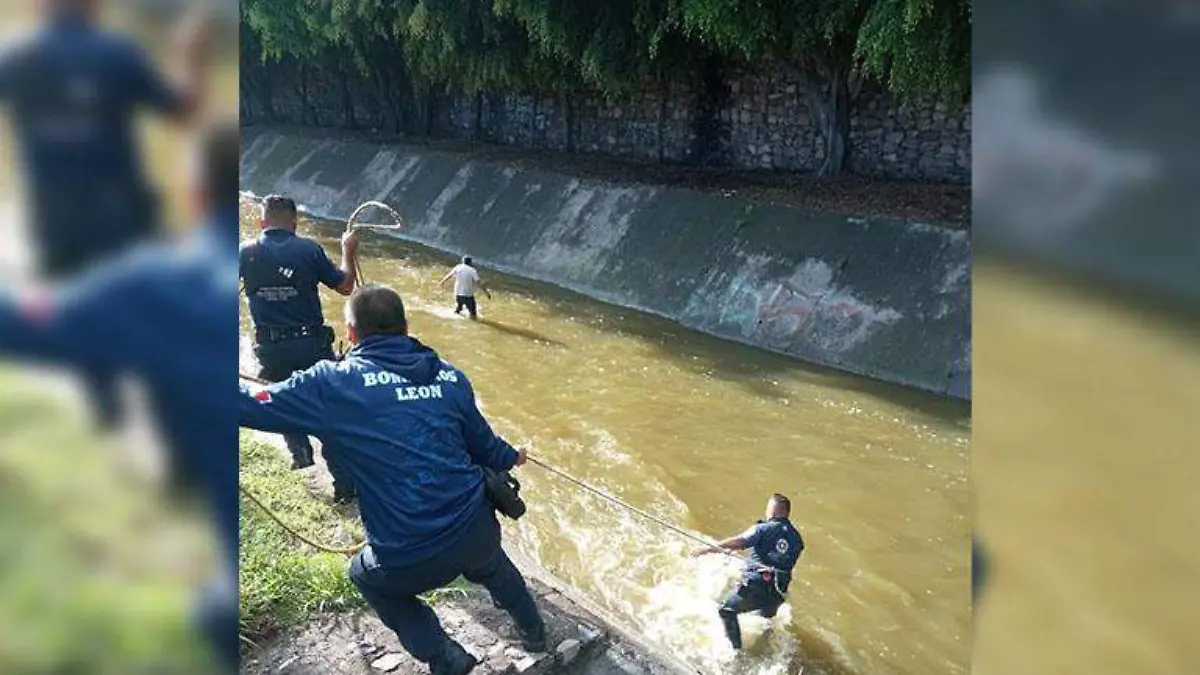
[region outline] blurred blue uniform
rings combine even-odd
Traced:
[[[215,519],[225,552],[223,576],[204,599],[202,619],[215,647],[233,665],[238,659],[237,589],[238,467],[236,410],[229,396],[236,375],[232,367],[237,361],[237,286],[235,269],[238,216],[236,205],[214,216],[181,247],[148,245],[96,268],[52,297],[35,302],[22,301],[7,293],[0,295],[0,355],[84,369],[103,367],[135,376],[147,385],[159,427],[176,468],[205,499]]]
[[[9,109],[28,184],[33,221],[32,234],[40,252],[43,271],[50,276],[72,275],[99,259],[124,249],[155,232],[158,226],[155,200],[142,173],[135,124],[137,111],[146,106],[172,116],[182,112],[183,99],[157,72],[149,59],[135,43],[97,28],[85,19],[64,14],[23,42],[0,54],[0,102]]]
[[[741,583],[727,597],[719,611],[728,636],[735,649],[741,649],[740,627],[737,616],[742,613],[757,611],[766,618],[772,618],[783,603],[791,580],[792,571],[805,547],[802,537],[787,518],[776,517],[758,523],[739,536],[750,551]]]
[[[335,266],[318,243],[287,230],[273,228],[265,230],[256,240],[244,242],[239,249],[239,269],[255,330],[255,354],[260,366],[259,377],[276,383],[321,361],[335,359],[333,350],[334,332],[325,323],[318,287],[321,283],[332,289],[342,284],[346,275]],[[296,469],[311,466],[313,450],[307,434],[287,434],[285,439]],[[339,463],[339,453],[326,447],[324,456],[332,476],[336,495],[348,497],[353,492],[352,483]],[[329,440],[322,438],[323,445],[328,446]]]
[[[160,77],[143,51],[135,43],[96,28],[87,18],[61,12],[29,39],[0,54],[0,104],[8,107],[26,178],[31,234],[43,276],[56,279],[70,276],[155,234],[159,224],[156,199],[142,175],[135,132],[135,114],[144,106],[172,116],[182,111],[183,98]],[[112,428],[122,417],[114,376],[102,370],[89,372],[86,381],[103,426]]]
[[[473,390],[465,375],[440,359],[436,352],[412,338],[393,334],[369,337],[338,362],[326,361],[256,393],[242,385],[240,425],[275,433],[304,433],[334,440],[357,487],[360,511],[369,544],[351,563],[351,577],[367,600],[415,658],[432,665],[435,673],[444,667],[449,641],[432,610],[416,596],[462,577],[487,587],[497,605],[508,610],[524,636],[537,639],[544,635],[544,624],[520,574],[500,546],[500,528],[485,496],[483,466],[502,472],[513,468],[519,453],[494,433],[476,406]]]

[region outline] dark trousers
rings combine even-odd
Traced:
[[[468,310],[469,316],[473,319],[477,318],[477,306],[475,296],[456,296],[456,304],[455,313],[459,315],[464,307]]]
[[[738,616],[743,613],[759,611],[761,616],[768,618],[774,617],[784,600],[772,584],[759,580],[744,581],[729,594],[719,610],[719,614],[723,622],[727,636],[735,649],[741,649],[742,645]]]
[[[485,505],[465,532],[448,550],[426,561],[401,567],[387,567],[380,565],[370,547],[366,548],[351,561],[350,577],[384,624],[396,633],[403,647],[415,658],[426,664],[442,658],[451,642],[432,609],[417,596],[448,584],[460,576],[487,589],[496,605],[506,610],[524,635],[542,635],[546,627],[523,578],[501,547],[501,531],[493,510]]]
[[[35,246],[40,274],[49,281],[61,281],[78,277],[90,268],[130,249],[158,233],[158,212],[155,197],[144,186],[118,186],[128,193],[122,200],[113,198],[114,189],[102,188],[99,193],[80,188],[69,190],[70,197],[59,191],[33,192],[31,239]],[[82,373],[85,394],[98,426],[104,431],[116,429],[124,420],[126,410],[119,394],[119,379],[116,373],[103,368],[92,368]]]
[[[259,344],[254,351],[260,364],[259,377],[270,382],[286,381],[294,372],[305,370],[320,361],[334,359],[332,345],[327,339],[320,337],[309,337]],[[343,464],[340,449],[322,438],[323,454],[333,480],[335,493],[341,494],[353,491],[353,482]],[[285,442],[293,458],[295,468],[313,466],[313,449],[310,439],[304,435],[289,435],[284,435]]]

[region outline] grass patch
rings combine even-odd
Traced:
[[[112,455],[114,448],[91,437],[85,421],[70,404],[48,392],[43,379],[0,369],[0,598],[0,673],[66,673],[203,672],[209,670],[207,656],[189,624],[190,582],[195,580],[179,561],[197,558],[204,525],[173,514],[153,487],[122,472]]]
[[[344,556],[315,550],[295,539],[251,501],[242,496],[240,516],[240,599],[241,633],[244,643],[256,644],[276,633],[301,625],[318,613],[352,611],[366,608],[366,603],[348,577],[348,559]],[[245,432],[240,442],[241,464],[241,484],[292,528],[317,542],[336,547],[353,545],[364,538],[361,522],[311,493],[301,473],[292,471],[285,452],[274,446],[254,440]],[[466,582],[460,578],[448,587],[436,590],[423,597],[432,604],[461,595]]]
[[[314,550],[296,540],[253,503],[242,497],[240,516],[240,615],[243,641],[256,642],[281,630],[297,625],[317,612],[353,610],[366,604],[347,576],[347,559],[343,556]],[[362,539],[362,527],[310,493],[301,474],[292,471],[279,449],[243,436],[241,443],[241,483],[285,522],[308,537],[326,544],[348,546]]]

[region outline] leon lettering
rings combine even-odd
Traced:
[[[401,401],[406,401],[432,399],[439,399],[443,398],[441,385],[429,385],[416,387],[412,386],[396,388],[397,398]]]

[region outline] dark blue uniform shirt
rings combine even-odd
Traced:
[[[352,349],[341,362],[323,361],[283,382],[256,391],[242,384],[240,408],[240,425],[262,431],[314,435],[341,451],[340,462],[350,473],[357,490],[361,517],[373,552],[384,566],[405,566],[430,559],[453,545],[485,506],[482,466],[503,472],[514,467],[518,452],[494,433],[478,409],[468,378],[415,339],[402,336],[375,336]]]
[[[765,521],[761,521],[738,537],[750,548],[749,560],[745,573],[745,580],[764,579],[761,568],[769,566],[771,572],[779,575],[779,589],[785,592],[791,579],[791,573],[804,549],[804,543],[800,534],[787,518],[778,517]]]
[[[330,259],[319,243],[282,229],[267,229],[256,240],[243,243],[239,251],[239,269],[247,297],[252,320],[257,328],[293,328],[324,325],[324,319],[317,284],[323,284],[330,288],[336,288],[344,281],[345,275]]]
[[[101,266],[61,291],[32,303],[0,290],[0,354],[82,369],[101,367],[133,375],[147,384],[159,427],[176,464],[207,499],[217,524],[232,569],[236,570],[238,511],[238,437],[235,402],[230,396],[236,376],[238,321],[234,247],[237,240],[237,206],[213,217],[181,248],[150,244]]]
[[[180,110],[182,100],[176,91],[158,74],[146,55],[134,42],[93,27],[84,20],[64,18],[38,31],[29,39],[0,52],[0,104],[7,102],[32,188],[37,194],[46,191],[67,191],[59,196],[65,198],[84,184],[143,184],[135,133],[135,113],[144,105],[170,115]]]

